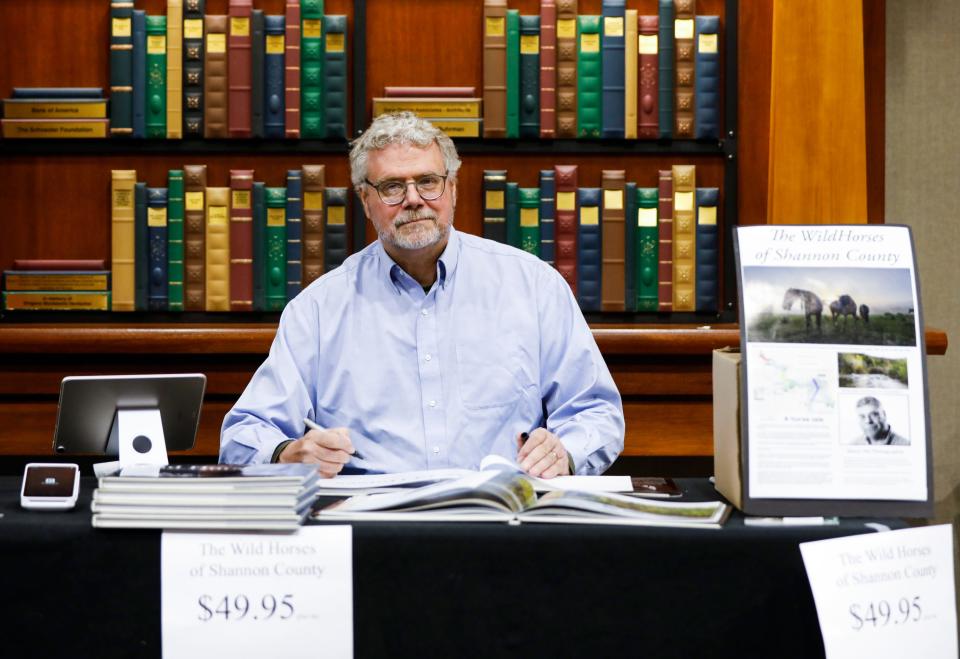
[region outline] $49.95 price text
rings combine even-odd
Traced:
[[[864,605],[855,603],[850,605],[849,612],[852,618],[850,623],[853,630],[857,631],[894,625],[907,624],[921,620],[922,614],[922,609],[919,595],[911,598],[901,596],[894,606],[886,600],[871,602]]]
[[[226,621],[240,621],[245,619],[260,620],[286,620],[294,616],[295,610],[292,594],[277,595],[265,594],[259,600],[255,597],[251,598],[243,594],[234,595],[212,596],[206,594],[198,596],[197,603],[200,610],[197,617],[202,623],[218,619]]]

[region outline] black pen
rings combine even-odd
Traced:
[[[315,422],[308,418],[304,418],[304,422],[307,427],[318,431],[323,432],[327,430]],[[352,455],[352,457],[359,460],[363,459],[362,455],[354,447],[354,452]]]

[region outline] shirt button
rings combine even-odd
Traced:
[[[432,355],[428,353],[428,354],[425,355],[424,360],[428,362],[432,360]]]
[[[428,315],[428,311],[427,309],[423,309],[422,308],[421,313],[423,316],[427,316]]]
[[[440,450],[441,449],[437,446],[433,447],[433,453],[435,454],[439,454]]]
[[[430,400],[428,404],[429,406],[429,407],[433,408],[436,407],[437,403],[436,400]]]

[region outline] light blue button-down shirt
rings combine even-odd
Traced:
[[[390,258],[378,240],[347,259],[342,266],[315,281],[285,307],[270,353],[223,422],[220,461],[234,463],[268,462],[279,442],[303,437],[305,416],[327,428],[346,426],[361,459],[351,459],[349,470],[371,473],[453,467],[476,468],[487,453],[516,459],[516,435],[543,425],[561,439],[579,474],[603,473],[623,448],[624,426],[621,398],[568,285],[553,268],[528,253],[451,229],[448,243],[437,264],[437,278],[428,293]]]

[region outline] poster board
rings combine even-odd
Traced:
[[[742,361],[740,383],[742,508],[746,513],[766,515],[929,516],[933,511],[932,462],[923,323],[912,236],[908,227],[891,225],[769,225],[736,228],[735,250],[739,294]]]

